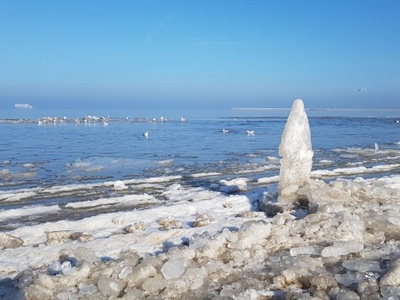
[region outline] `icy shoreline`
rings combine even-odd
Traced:
[[[259,193],[244,195],[224,195],[220,193],[175,185],[168,188],[171,198],[190,198],[203,192],[203,199],[188,204],[187,200],[170,206],[141,211],[108,214],[73,222],[67,221],[38,225],[28,230],[21,228],[8,233],[24,240],[24,246],[2,250],[2,278],[13,273],[19,273],[12,279],[2,281],[4,295],[26,295],[27,299],[107,299],[118,296],[124,299],[209,299],[226,296],[235,299],[289,299],[384,299],[400,294],[397,257],[400,253],[399,233],[400,207],[396,202],[400,195],[400,175],[376,179],[336,180],[328,184],[314,179],[307,189],[300,190],[309,200],[292,207],[281,207],[281,212],[271,217],[271,207],[265,212],[255,209],[261,202]],[[73,228],[78,228],[93,238],[72,239]],[[262,193],[266,199],[274,199],[274,186]],[[56,237],[50,238],[46,231],[61,233]],[[236,180],[235,185],[245,185],[245,180]],[[273,206],[278,204],[272,200],[268,202]]]
[[[0,296],[5,299],[271,299],[396,299],[400,292],[400,206],[397,202],[400,196],[400,175],[381,177],[387,172],[394,174],[397,169],[398,150],[380,150],[376,142],[373,150],[362,150],[363,156],[372,157],[373,164],[362,163],[355,160],[360,149],[348,149],[343,157],[349,160],[336,166],[332,160],[322,159],[311,173],[313,154],[309,125],[302,100],[297,99],[286,124],[280,147],[280,174],[275,176],[278,159],[262,169],[276,170],[263,178],[251,178],[254,173],[241,170],[230,178],[217,172],[202,172],[188,176],[162,176],[145,179],[107,181],[99,183],[36,187],[0,192],[0,200],[7,204],[0,214],[0,223],[6,230],[0,233],[0,249],[2,253],[0,264]],[[376,177],[368,179],[357,177],[362,175]],[[11,176],[7,169],[3,175]]]

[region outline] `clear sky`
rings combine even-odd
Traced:
[[[62,0],[1,0],[0,5],[0,108],[18,103],[29,103],[36,107],[65,107],[92,106],[121,108],[126,107],[172,107],[176,105],[207,108],[254,107],[290,107],[294,99],[302,98],[308,107],[343,108],[400,108],[400,0],[292,0],[275,1],[261,0],[179,0],[140,1]],[[359,92],[360,87],[367,89]]]

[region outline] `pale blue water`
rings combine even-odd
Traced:
[[[45,222],[49,220],[76,219],[107,212],[136,209],[135,205],[120,205],[76,210],[66,207],[67,203],[114,197],[128,193],[153,195],[163,205],[163,192],[173,183],[206,188],[222,179],[248,178],[246,193],[254,193],[261,198],[267,186],[257,182],[259,178],[279,175],[279,163],[278,148],[289,110],[269,111],[162,111],[64,111],[22,110],[0,111],[0,211],[22,208],[38,205],[58,205],[61,209],[57,214],[24,218],[7,219],[0,223],[0,229],[14,228],[26,223]],[[400,161],[400,124],[397,117],[387,116],[362,117],[358,116],[321,116],[321,112],[317,113],[308,111],[314,153],[312,170],[333,170],[343,168],[356,168],[350,176],[375,177],[399,173]],[[100,120],[76,123],[75,119],[85,116],[106,116],[107,127]],[[64,122],[39,124],[38,120],[44,116],[61,117]],[[115,190],[113,182],[124,179],[130,189],[120,191]],[[369,171],[358,167],[370,168],[375,166],[391,166],[382,171]],[[255,136],[249,136],[246,130],[255,130]],[[149,138],[142,136],[145,131],[149,132]],[[159,121],[161,116],[167,118],[166,122]],[[338,174],[321,179],[330,180]],[[181,117],[186,117],[186,122],[181,122]],[[151,180],[152,184],[148,185],[146,180]],[[223,133],[224,128],[230,131]]]
[[[13,109],[0,115],[3,120],[0,124],[0,170],[3,174],[0,178],[0,188],[7,189],[50,185],[57,185],[161,176],[176,175],[188,176],[192,174],[208,172],[217,172],[227,175],[238,176],[243,169],[249,173],[259,174],[259,169],[268,164],[266,157],[278,157],[278,147],[289,110],[276,112],[285,116],[262,116],[263,112],[239,111],[208,111],[186,112],[170,111],[165,114],[166,122],[160,122],[160,112],[98,111],[91,112],[71,111],[41,111],[25,109]],[[393,117],[345,117],[341,116],[313,117],[310,111],[309,116],[314,152],[314,168],[320,168],[318,163],[321,159],[334,161],[330,168],[338,167],[349,162],[348,156],[342,157],[332,150],[352,148],[373,149],[377,142],[379,149],[388,149],[399,150],[400,126]],[[383,153],[381,158],[367,159],[365,154],[358,157],[351,157],[351,161],[358,162],[367,165],[385,163],[387,153]],[[74,120],[85,115],[106,116],[109,125],[105,126],[99,121],[77,124]],[[38,124],[37,120],[42,116],[54,116],[67,117],[63,123]],[[255,130],[255,136],[248,136],[246,130]],[[149,131],[149,139],[142,136],[144,131]],[[187,122],[181,122],[180,116],[187,117]],[[277,172],[277,168],[271,168],[271,174]],[[222,133],[223,128],[229,129],[229,133]],[[9,119],[18,119],[12,123]],[[156,121],[147,119],[154,117]],[[135,120],[138,115],[141,119]]]

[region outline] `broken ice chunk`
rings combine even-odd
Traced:
[[[380,265],[378,261],[371,261],[353,260],[347,260],[342,263],[342,266],[349,270],[361,272],[381,272],[381,270]]]
[[[67,260],[68,261],[63,262],[61,266],[61,270],[64,275],[68,275],[72,273],[73,271],[72,267],[71,262]]]
[[[290,254],[291,256],[304,255],[318,255],[321,253],[321,249],[319,247],[309,246],[301,246],[299,247],[295,247],[290,249]]]
[[[97,287],[91,284],[80,283],[79,286],[79,294],[80,296],[87,295],[91,295],[97,292]]]
[[[102,292],[103,295],[108,296],[113,296],[118,297],[124,288],[124,283],[121,281],[117,279],[111,278],[104,276],[102,276],[98,282],[97,285],[98,285],[98,289]]]
[[[189,247],[189,248],[196,249],[194,248],[199,248],[205,245],[211,238],[210,234],[206,231],[201,234],[195,234],[190,238]]]
[[[183,262],[179,260],[174,259],[170,259],[161,267],[161,272],[165,279],[173,279],[180,278],[185,271],[185,267]]]
[[[342,255],[346,255],[350,253],[356,253],[362,251],[364,247],[364,244],[360,242],[346,241],[337,241],[331,246],[325,247],[322,251],[321,256],[324,257],[334,257]]]

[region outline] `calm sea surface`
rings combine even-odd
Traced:
[[[0,213],[3,217],[0,221],[0,230],[6,230],[29,224],[68,219],[79,219],[99,214],[136,209],[144,209],[152,205],[168,205],[164,194],[173,184],[186,185],[207,189],[224,179],[247,178],[246,193],[253,193],[253,197],[263,197],[263,193],[268,186],[260,178],[271,178],[273,184],[280,167],[278,148],[289,110],[265,111],[232,110],[222,111],[166,111],[162,112],[98,111],[44,111],[33,109],[21,110],[0,111]],[[329,180],[339,176],[349,176],[376,177],[398,173],[400,169],[400,124],[397,117],[387,116],[320,116],[329,113],[308,111],[314,153],[313,162],[314,173]],[[118,197],[145,194],[153,196],[159,203],[148,203],[124,202]],[[99,203],[99,199],[112,199],[113,205],[89,205],[76,209],[70,203],[91,202]],[[55,209],[54,213],[25,215],[42,207],[44,211]],[[121,180],[127,189],[118,189]],[[247,130],[254,131],[254,135],[248,135]]]
[[[0,134],[0,188],[7,189],[29,187],[41,185],[59,185],[75,183],[175,175],[186,175],[209,172],[217,172],[227,174],[238,174],[242,171],[258,173],[273,158],[278,158],[278,148],[281,136],[289,111],[274,112],[283,116],[263,116],[268,112],[232,111],[221,111],[189,113],[168,111],[164,116],[165,121],[161,121],[161,115],[143,111],[141,115],[131,112],[97,112],[85,114],[79,111],[68,111],[56,112],[16,109],[1,113]],[[365,161],[366,155],[359,157],[339,157],[337,150],[350,148],[399,150],[400,132],[400,125],[395,117],[367,117],[325,116],[313,117],[310,111],[309,116],[314,152],[315,168],[319,162],[328,160],[336,162],[330,168],[353,161],[370,164],[374,161]],[[38,120],[43,116],[60,117],[61,121],[46,120],[39,125]],[[248,135],[246,130],[255,130],[255,135]],[[90,117],[86,123],[82,119],[85,115]],[[96,119],[103,116],[106,123]],[[148,130],[148,138],[142,134]],[[182,122],[181,117],[185,117],[186,121]],[[223,134],[223,129],[230,130]]]

